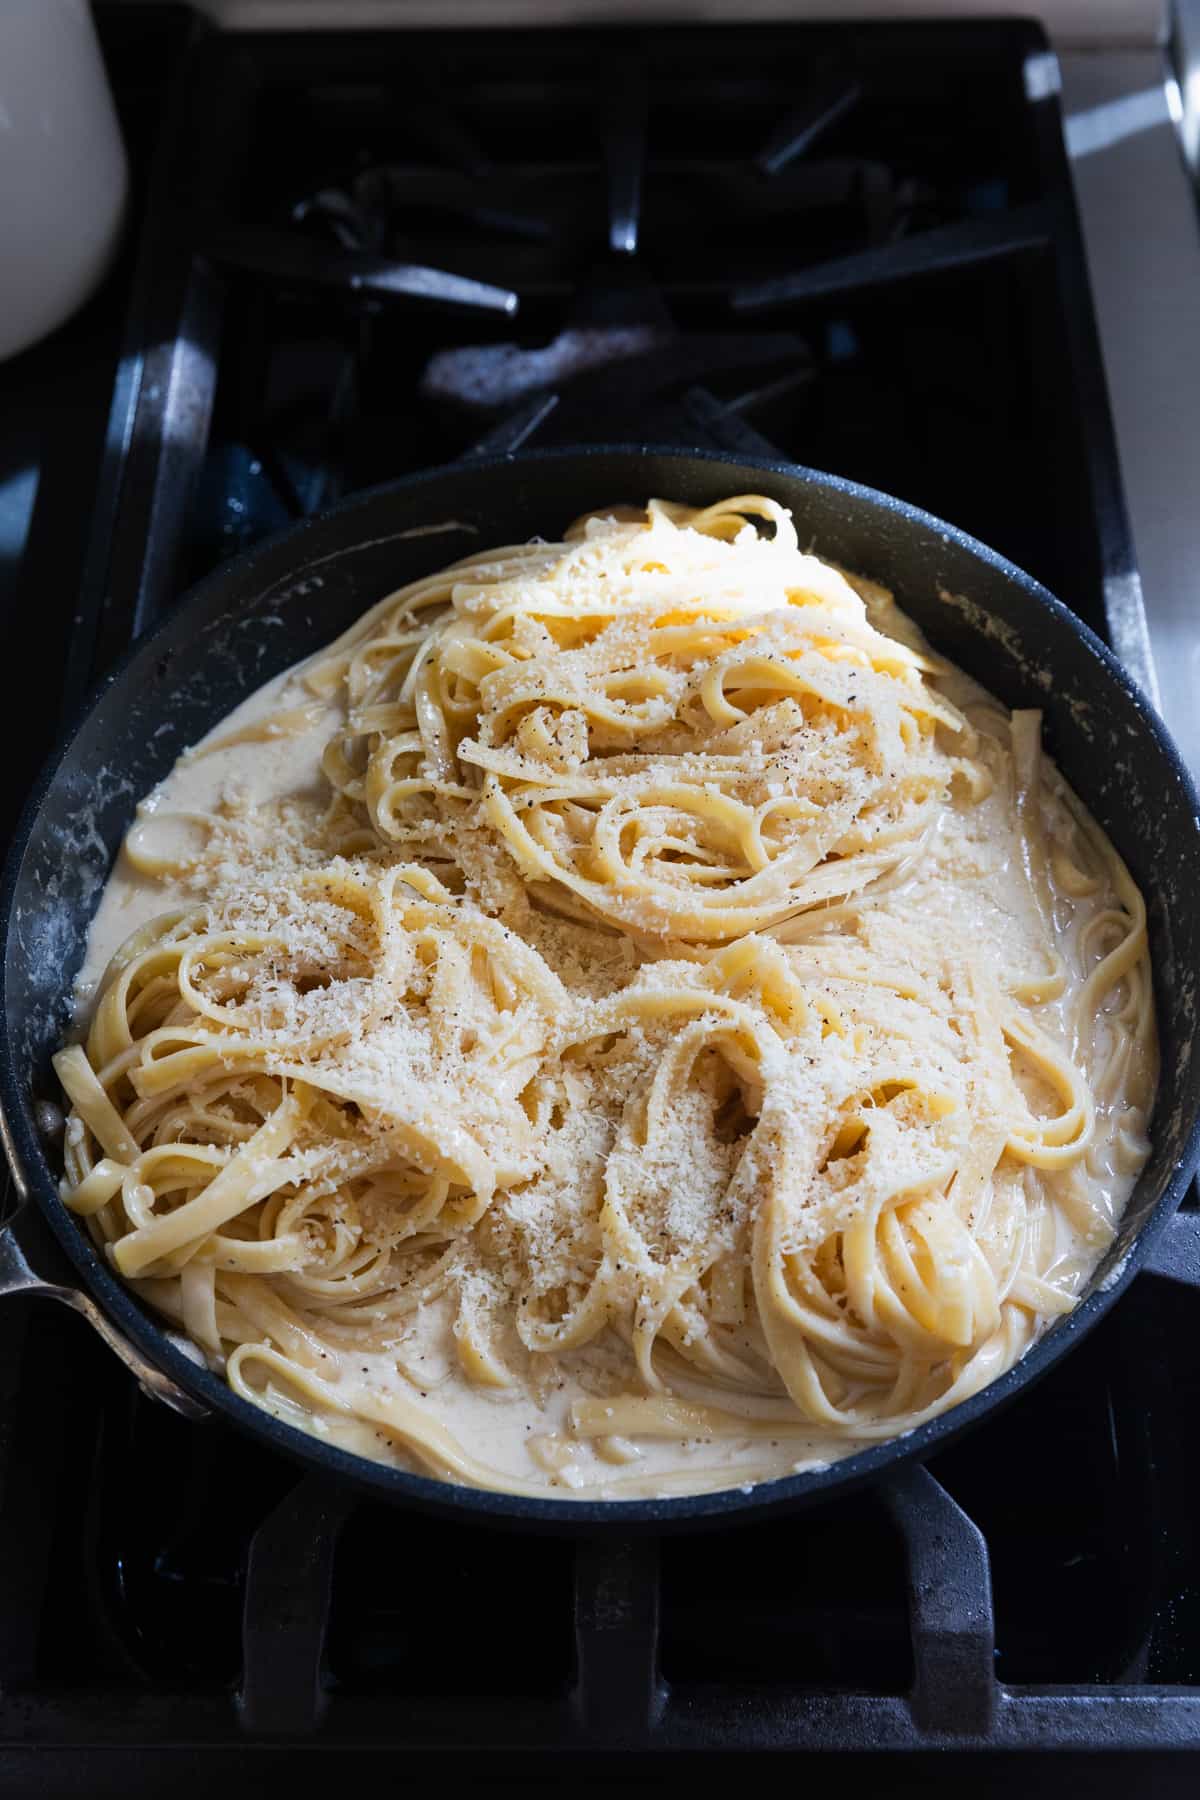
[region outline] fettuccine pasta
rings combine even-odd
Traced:
[[[93,930],[82,1031],[55,1061],[69,1105],[63,1193],[119,1273],[249,1400],[350,1448],[439,1478],[519,1492],[622,1498],[756,1483],[910,1430],[992,1381],[1074,1302],[1106,1247],[1146,1154],[1157,1055],[1143,900],[1115,852],[1041,751],[1039,715],[1008,712],[931,652],[885,590],[802,552],[789,514],[758,495],[698,511],[660,502],[583,519],[561,541],[485,551],[385,598],[337,643],[238,710],[142,806]]]

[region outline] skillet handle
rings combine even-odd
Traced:
[[[11,1294],[43,1295],[67,1305],[82,1315],[134,1375],[143,1391],[192,1421],[208,1418],[208,1411],[155,1367],[111,1322],[90,1296],[79,1288],[68,1261],[31,1205],[27,1203],[0,1231],[0,1299]]]
[[[1186,1210],[1173,1214],[1151,1248],[1144,1267],[1146,1271],[1183,1286],[1200,1288],[1200,1211]]]

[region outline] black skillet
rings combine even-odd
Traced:
[[[1200,1067],[1194,1036],[1200,951],[1200,825],[1194,789],[1163,726],[1104,646],[1038,583],[962,533],[896,500],[826,475],[790,466],[649,449],[597,448],[460,464],[381,487],[258,547],[206,580],[101,683],[78,726],[44,770],[15,835],[0,897],[5,1007],[0,1052],[0,1105],[6,1146],[26,1204],[0,1243],[0,1291],[48,1291],[85,1311],[150,1389],[186,1412],[217,1414],[300,1460],[382,1496],[446,1514],[555,1528],[728,1522],[796,1508],[928,1453],[1017,1394],[1068,1352],[1128,1285],[1179,1201],[1197,1158]],[[66,996],[100,892],[137,800],[167,773],[176,757],[262,682],[330,640],[383,594],[476,548],[554,534],[587,509],[659,495],[698,505],[758,490],[792,508],[802,544],[888,585],[937,647],[1009,704],[1044,708],[1048,749],[1126,859],[1147,899],[1163,1062],[1150,1157],[1113,1244],[1082,1302],[1006,1374],[978,1395],[898,1442],[879,1445],[825,1469],[717,1495],[615,1503],[533,1500],[439,1484],[343,1453],[242,1402],[118,1282],[56,1194],[56,1148],[39,1134],[39,1103],[56,1097],[48,1060],[64,1031]]]

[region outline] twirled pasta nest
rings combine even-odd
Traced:
[[[589,519],[571,544],[520,548],[466,561],[389,599],[308,677],[324,693],[344,682],[349,718],[324,760],[330,783],[369,819],[380,840],[453,863],[464,856],[463,834],[488,830],[547,903],[572,916],[597,917],[639,934],[698,942],[724,941],[862,891],[916,855],[956,775],[975,788],[987,779],[964,718],[926,679],[938,667],[925,654],[874,628],[862,597],[838,571],[800,552],[790,517],[773,502],[746,496],[696,514],[654,502],[641,522]],[[748,515],[770,526],[771,536],[757,536]]]

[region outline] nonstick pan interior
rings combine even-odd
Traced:
[[[899,502],[833,478],[785,466],[650,449],[597,448],[462,464],[377,489],[256,548],[203,582],[106,680],[38,783],[16,836],[0,898],[6,1014],[0,1052],[0,1098],[17,1171],[87,1287],[138,1347],[191,1394],[287,1452],[382,1493],[438,1510],[560,1528],[698,1523],[791,1508],[922,1453],[979,1419],[1051,1365],[1106,1309],[1132,1275],[1180,1195],[1195,1159],[1200,1068],[1195,1049],[1196,978],[1200,963],[1200,826],[1192,786],[1161,724],[1103,646],[1029,577],[955,530]],[[750,1490],[668,1500],[615,1503],[530,1500],[451,1487],[372,1464],[293,1431],[237,1398],[160,1327],[110,1272],[57,1196],[56,1177],[34,1127],[33,1102],[55,1092],[48,1061],[67,1023],[69,989],[99,895],[138,799],[168,772],[176,757],[261,683],[325,644],[386,592],[478,548],[556,534],[584,510],[658,495],[695,504],[760,491],[791,507],[801,540],[819,554],[889,586],[936,647],[1009,705],[1044,708],[1046,747],[1116,844],[1146,896],[1163,1063],[1151,1154],[1117,1236],[1085,1299],[1000,1380],[952,1412],[911,1434],[835,1465]]]

